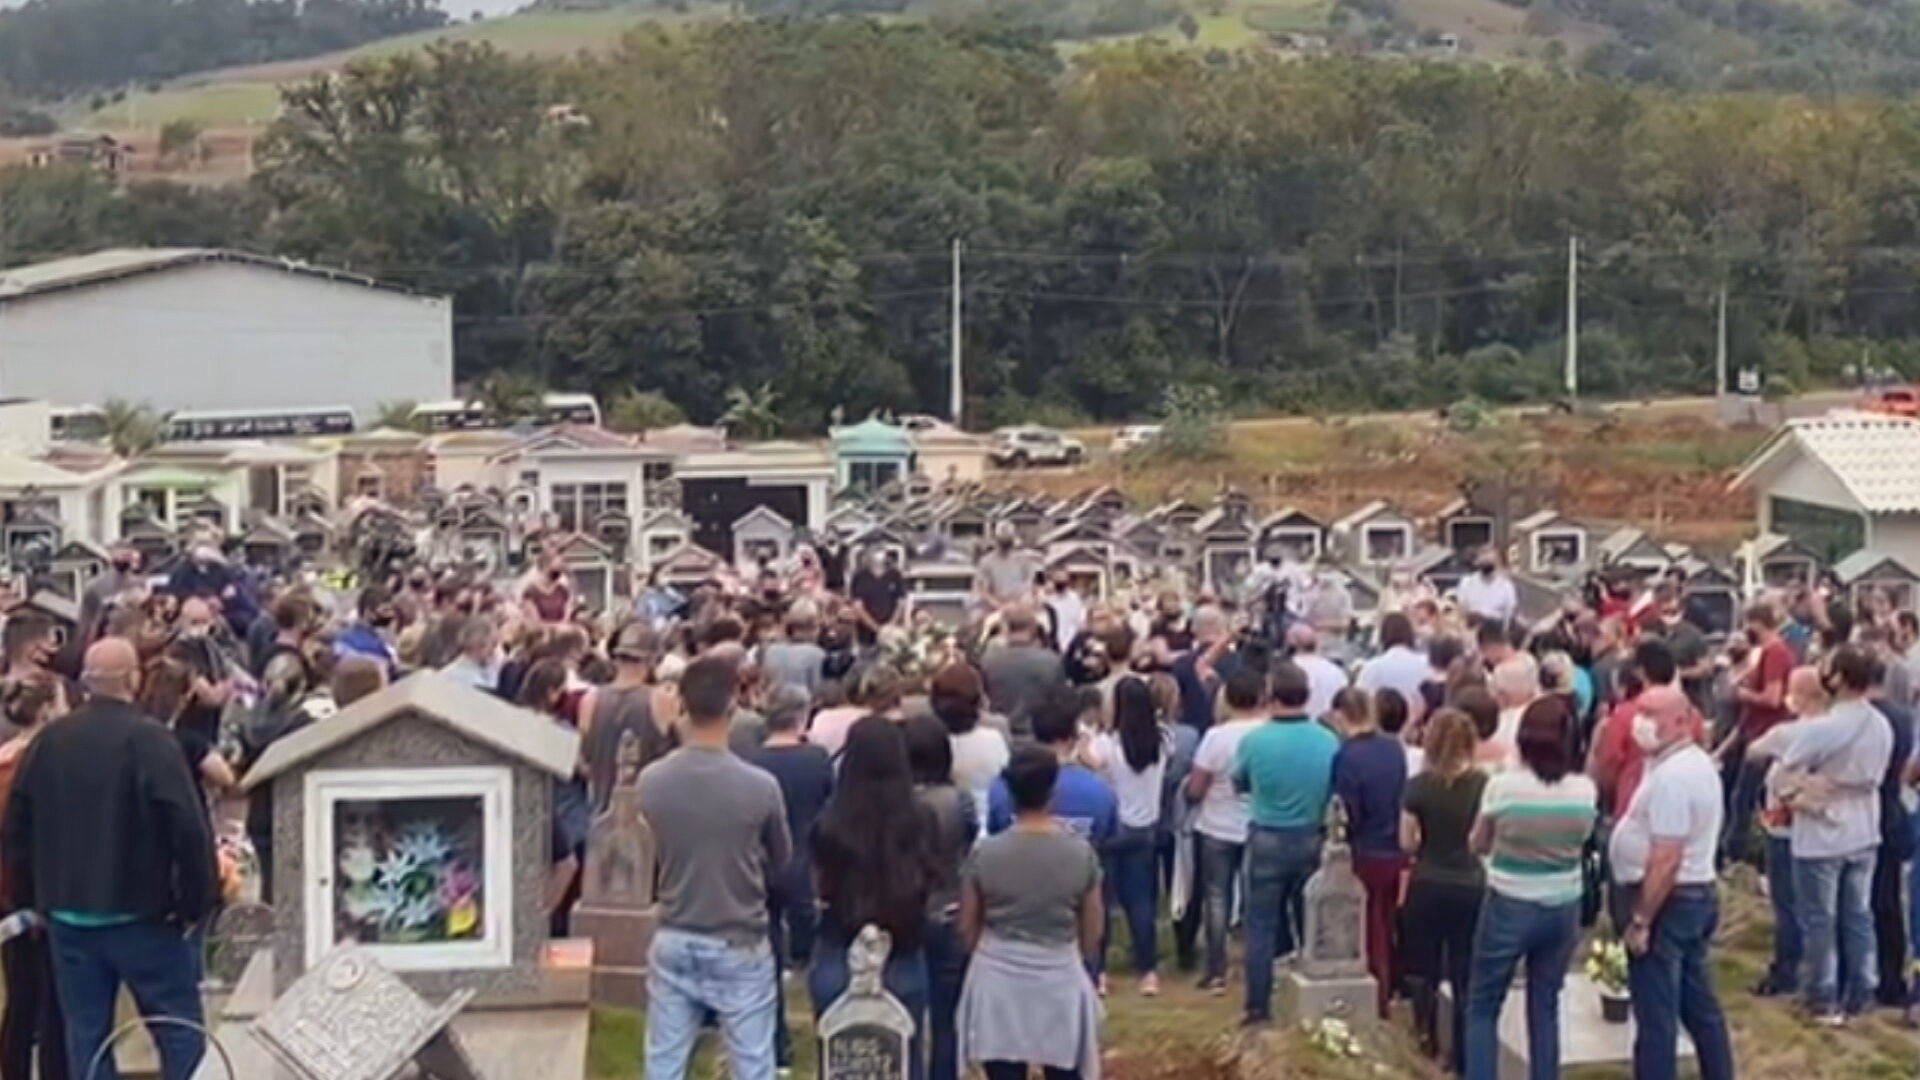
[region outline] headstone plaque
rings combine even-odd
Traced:
[[[641,815],[636,784],[641,762],[640,742],[633,732],[621,736],[616,752],[616,774],[607,809],[593,821],[587,839],[581,898],[571,920],[575,932],[594,941],[592,997],[596,1003],[638,1008],[645,1005],[647,955],[658,917],[655,895],[655,843],[649,827]]]
[[[292,985],[250,1029],[278,1061],[304,1080],[393,1080],[411,1067],[433,1080],[482,1080],[449,1024],[473,996],[472,990],[458,991],[439,1007],[429,1005],[365,951],[348,945],[333,951]]]
[[[271,948],[275,932],[274,912],[270,906],[260,903],[241,903],[224,909],[214,922],[209,934],[207,980],[217,987],[229,987],[235,984],[253,956],[258,950]]]
[[[909,1076],[915,1021],[905,1007],[883,987],[882,976],[891,947],[889,935],[874,925],[864,927],[848,950],[849,988],[820,1016],[821,1080],[904,1080]]]

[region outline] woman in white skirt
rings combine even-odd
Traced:
[[[1060,825],[1048,811],[1060,767],[1053,751],[1032,745],[1015,751],[1003,776],[1016,814],[1011,829],[978,843],[966,868],[959,915],[960,931],[973,951],[956,1017],[960,1060],[980,1064],[987,1080],[1024,1080],[1032,1066],[1041,1067],[1047,1080],[1098,1080],[1099,1002],[1085,963],[1099,948],[1104,920],[1099,859],[1087,841]]]

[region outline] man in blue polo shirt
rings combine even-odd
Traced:
[[[1236,752],[1235,786],[1249,795],[1251,824],[1245,855],[1247,869],[1246,924],[1246,1024],[1263,1024],[1270,1020],[1273,960],[1294,951],[1303,929],[1303,889],[1320,862],[1325,817],[1332,786],[1332,770],[1340,742],[1332,731],[1307,715],[1312,686],[1304,671],[1289,661],[1275,665],[1269,679],[1276,715],[1241,738]]]

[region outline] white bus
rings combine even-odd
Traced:
[[[413,412],[414,419],[430,432],[473,430],[492,426],[492,420],[479,402],[451,400],[418,405]],[[597,426],[601,423],[601,412],[594,396],[586,393],[547,393],[544,398],[541,422],[546,424],[567,423]]]
[[[275,409],[186,410],[169,415],[167,436],[170,440],[189,441],[221,439],[292,437],[351,434],[355,429],[355,417],[352,409],[345,406],[312,406]]]

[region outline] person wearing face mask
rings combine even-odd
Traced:
[[[1791,996],[1799,991],[1804,950],[1794,889],[1795,878],[1791,848],[1791,809],[1782,799],[1774,781],[1781,775],[1769,768],[1798,734],[1827,710],[1830,700],[1817,667],[1803,666],[1792,670],[1785,698],[1795,718],[1775,726],[1747,748],[1747,762],[1767,771],[1764,803],[1759,817],[1766,834],[1767,895],[1774,915],[1772,960],[1764,977],[1752,988],[1756,997]]]
[[[976,570],[974,588],[976,604],[995,611],[1027,598],[1038,567],[1031,552],[1017,549],[1015,533],[1010,523],[1003,522],[996,528],[993,547],[979,558]]]
[[[1518,612],[1518,598],[1513,582],[1501,569],[1498,553],[1489,546],[1480,550],[1475,558],[1475,574],[1462,579],[1456,589],[1456,598],[1462,610],[1472,618],[1501,625],[1509,624]]]
[[[1643,693],[1632,726],[1632,741],[1648,762],[1646,773],[1611,836],[1609,854],[1614,879],[1613,918],[1629,954],[1628,979],[1636,1028],[1632,1072],[1640,1080],[1670,1080],[1676,1075],[1677,1033],[1683,1023],[1696,1048],[1701,1080],[1732,1080],[1735,1069],[1727,1026],[1715,992],[1708,950],[1719,919],[1715,858],[1724,813],[1720,775],[1713,760],[1692,736],[1692,709],[1684,696],[1672,688],[1658,687]]]
[[[848,589],[858,616],[857,635],[863,645],[873,645],[881,628],[896,623],[901,615],[907,590],[905,581],[890,553],[884,553],[876,548],[869,552],[864,566],[853,578]]]
[[[556,559],[549,562],[538,577],[526,583],[522,588],[521,599],[530,619],[547,624],[564,622],[572,611],[574,600],[572,589],[566,575],[564,565]]]
[[[357,605],[358,619],[340,632],[334,640],[335,657],[364,656],[379,662],[385,669],[390,679],[397,674],[397,660],[388,636],[392,632],[396,619],[392,598],[384,588],[371,586],[361,592]]]

